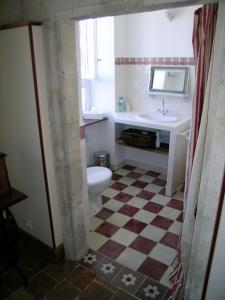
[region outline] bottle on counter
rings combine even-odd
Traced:
[[[127,100],[126,101],[126,111],[129,112],[132,110],[130,102]]]
[[[126,110],[126,101],[124,97],[122,96],[119,98],[118,105],[119,112],[125,112]]]

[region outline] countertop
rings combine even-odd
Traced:
[[[121,112],[115,113],[114,118],[115,122],[118,123],[130,125],[143,127],[147,128],[165,130],[172,131],[176,131],[185,126],[190,126],[190,118],[186,117],[178,117],[178,121],[168,122],[162,122],[154,120],[139,119],[138,116],[144,113],[142,112],[138,112],[132,111],[130,112]]]

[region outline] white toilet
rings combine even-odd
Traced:
[[[112,176],[112,173],[110,169],[103,167],[88,167],[87,170],[87,178],[88,190],[89,198],[90,214],[91,218],[93,216],[101,210],[103,206],[101,196],[102,191],[107,187]]]

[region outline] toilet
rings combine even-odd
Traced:
[[[94,166],[96,167],[88,167],[87,170],[87,175],[88,193],[89,197],[90,215],[91,217],[98,213],[102,208],[103,206],[101,196],[101,194],[105,188],[106,188],[109,183],[112,176],[112,172],[109,168]]]

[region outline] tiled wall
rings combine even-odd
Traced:
[[[185,7],[185,8],[174,10],[174,19],[170,22],[166,17],[166,12],[162,10],[153,12],[115,17],[115,51],[116,97],[116,108],[118,107],[117,103],[120,96],[124,96],[131,104],[132,110],[139,111],[149,111],[153,112],[157,110],[161,104],[161,99],[165,98],[167,108],[170,112],[179,115],[191,115],[191,100],[193,96],[194,80],[194,63],[192,42],[193,20],[194,12],[198,7]],[[150,74],[150,68],[155,65],[164,66],[185,66],[189,68],[190,72],[190,79],[189,94],[186,98],[171,96],[153,96],[148,93]]]
[[[193,66],[194,64],[194,58],[192,57],[116,57],[115,60],[115,65],[157,65],[176,66]]]
[[[179,116],[190,116],[192,108],[191,104],[191,100],[193,96],[194,84],[194,67],[195,66],[191,65],[192,61],[191,59],[186,59],[186,63],[189,63],[189,65],[184,65],[189,67],[190,77],[188,93],[188,97],[166,96],[158,96],[150,95],[148,91],[149,87],[150,74],[151,68],[151,64],[141,63],[137,60],[132,64],[127,60],[122,60],[123,63],[118,64],[118,60],[116,60],[115,70],[116,88],[116,110],[118,110],[118,100],[120,96],[124,96],[130,104],[133,111],[143,112],[154,112],[160,107],[162,98],[164,98],[166,102],[166,107],[170,112]],[[180,63],[184,63],[184,61],[179,60]],[[156,65],[158,65],[158,60],[154,60],[157,62]],[[145,61],[144,58],[141,61]],[[176,66],[181,66],[180,64]]]

